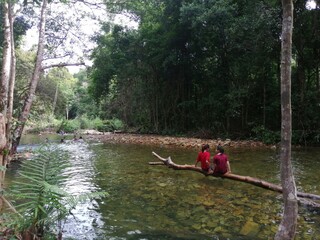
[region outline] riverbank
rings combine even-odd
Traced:
[[[259,141],[247,140],[236,141],[231,139],[206,139],[187,137],[180,137],[168,136],[145,134],[124,133],[120,132],[101,132],[94,130],[83,130],[73,134],[65,134],[60,138],[68,139],[65,141],[70,141],[75,138],[79,139],[81,135],[84,141],[89,142],[108,142],[117,144],[121,144],[125,143],[130,144],[137,144],[141,145],[174,147],[193,149],[199,150],[203,144],[208,144],[213,149],[219,144],[227,148],[233,149],[240,148],[247,148],[251,149],[264,148],[277,148],[273,145],[267,145]],[[14,155],[13,161],[21,161],[25,159],[29,159],[32,155],[29,148],[22,151]],[[50,137],[50,135],[57,135],[53,132],[48,131],[37,134],[45,138]],[[60,142],[59,136],[57,137],[56,141]]]
[[[77,134],[83,136],[84,139],[90,141],[110,142],[121,143],[128,143],[148,145],[180,147],[185,148],[200,148],[202,144],[206,143],[213,147],[219,144],[232,148],[266,148],[274,146],[269,146],[259,141],[247,140],[236,141],[231,139],[204,139],[184,137],[161,136],[159,135],[136,134],[120,133],[103,133],[92,131],[87,130]]]

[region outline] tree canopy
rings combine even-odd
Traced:
[[[128,126],[135,127],[146,132],[167,133],[191,133],[214,137],[232,137],[241,138],[258,137],[271,142],[277,142],[280,138],[280,80],[279,69],[281,30],[281,4],[277,1],[236,1],[232,0],[206,1],[167,0],[149,1],[136,0],[116,5],[110,5],[113,1],[106,1],[107,6],[113,6],[112,10],[118,13],[128,14],[140,24],[136,30],[106,23],[102,29],[102,33],[95,38],[97,45],[92,56],[94,63],[90,71],[90,93],[101,105],[108,116],[115,115],[125,121]],[[293,37],[293,114],[293,143],[318,142],[319,120],[319,48],[319,5],[314,9],[307,9],[304,1],[297,1],[295,9],[295,29]]]

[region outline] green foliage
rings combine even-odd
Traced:
[[[55,116],[60,117],[65,116],[66,107],[69,110],[76,101],[76,97],[75,92],[77,80],[70,74],[67,68],[54,68],[48,72],[48,73],[45,77],[41,78],[38,84],[36,93],[39,98],[38,103],[38,108],[45,105],[45,109],[50,113],[55,114]],[[41,109],[37,109],[38,114],[41,110]],[[35,107],[37,108],[37,103]]]
[[[111,132],[117,130],[123,130],[124,126],[123,122],[121,120],[114,118],[116,119],[106,120],[102,120],[98,118],[97,118],[93,120],[94,124],[94,129],[95,129],[102,132]]]
[[[267,129],[263,126],[257,126],[252,129],[252,131],[255,135],[256,138],[260,141],[261,141],[266,144],[276,144],[280,142],[280,132],[275,132]]]
[[[81,124],[79,120],[80,119],[75,119],[71,120],[64,120],[61,124],[58,130],[58,132],[63,131],[66,133],[73,133],[80,129]]]
[[[96,99],[89,94],[88,93],[88,86],[87,71],[83,70],[73,76],[77,79],[76,85],[74,90],[75,92],[75,100],[72,104],[72,106],[75,112],[76,117],[80,117],[83,118],[83,116],[87,117],[91,119],[96,117],[99,116],[98,111],[99,113],[99,108],[94,99]]]
[[[92,120],[93,126],[93,128],[99,131],[104,131],[104,125],[103,120],[99,118],[96,118]]]
[[[53,115],[49,114],[51,115],[44,115],[40,118],[41,117],[34,119],[33,117],[28,121],[27,128],[29,128],[31,129],[27,131],[30,133],[51,132],[55,132],[61,126],[62,122],[62,120],[55,119]]]
[[[307,146],[310,145],[316,146],[320,144],[320,135],[318,131],[300,130],[295,130],[293,131],[292,132],[292,144],[297,145]]]
[[[11,200],[17,212],[12,214],[6,215],[6,221],[7,227],[15,229],[16,232],[24,232],[27,230],[40,237],[45,237],[51,231],[55,231],[61,221],[69,215],[71,210],[80,202],[89,198],[106,196],[106,193],[85,194],[80,196],[72,196],[62,189],[68,175],[63,171],[67,168],[70,167],[66,153],[57,147],[43,146],[35,152],[35,156],[30,160],[23,162],[20,169],[16,180],[7,195]]]
[[[105,132],[117,130],[123,130],[125,127],[124,122],[117,118],[106,120],[97,117],[93,119],[89,118],[85,115],[81,116],[71,120],[60,120],[54,119],[52,115],[47,118],[43,117],[42,121],[34,122],[28,124],[28,128],[30,128],[29,133],[38,133],[46,131],[54,132],[58,132],[63,131],[66,133],[75,133],[81,129],[93,129]]]
[[[4,156],[8,155],[10,151],[8,150],[10,149],[4,148],[6,149],[2,149],[2,152],[1,150],[0,154]]]
[[[114,130],[120,130],[124,128],[124,126],[123,122],[119,119],[113,118],[115,119],[109,120],[109,121],[111,125],[112,125]]]
[[[232,0],[186,1],[153,0],[149,1],[134,0],[121,5],[106,1],[113,10],[133,13],[139,20],[139,28],[135,30],[106,23],[102,29],[104,33],[96,37],[97,47],[92,55],[94,63],[90,73],[89,91],[101,107],[100,117],[107,119],[120,118],[128,128],[138,128],[148,132],[166,133],[189,132],[199,129],[209,129],[215,131],[216,121],[221,126],[219,132],[247,131],[249,122],[259,123],[268,119],[275,119],[276,108],[269,107],[277,100],[279,90],[277,65],[280,51],[279,37],[281,20],[279,16],[280,5],[263,1],[236,1]],[[269,127],[273,129],[278,122],[272,120]],[[272,101],[266,101],[274,96]],[[261,119],[264,113],[266,119]]]
[[[14,25],[14,38],[15,46],[19,46],[21,45],[23,36],[26,34],[27,30],[31,28],[31,24],[29,24],[28,20],[23,16],[19,16],[15,18]],[[1,21],[0,26],[0,41],[2,44],[4,36],[3,35],[3,21]],[[3,9],[4,8],[0,7],[0,16],[2,20],[3,18]],[[2,51],[0,51],[1,55],[2,57]],[[0,49],[2,50],[2,46]]]
[[[80,128],[83,129],[93,129],[94,127],[94,122],[85,115],[84,115],[79,118],[80,124]]]
[[[281,9],[281,1],[211,0],[204,1],[192,0],[188,1],[150,0],[115,1],[105,0],[108,9],[116,13],[129,13],[138,23],[138,29],[133,29],[108,22],[104,23],[99,34],[94,37],[97,45],[91,56],[93,66],[72,77],[64,69],[51,71],[40,81],[32,117],[39,120],[53,111],[56,118],[80,119],[80,124],[70,124],[67,131],[73,132],[78,128],[92,128],[104,131],[111,131],[117,128],[106,119],[120,119],[126,128],[155,133],[195,133],[202,128],[212,132],[212,136],[250,136],[252,127],[263,125],[267,130],[256,130],[260,138],[270,142],[276,141],[281,120],[280,111],[280,85]],[[317,142],[317,133],[320,129],[318,72],[320,67],[319,58],[319,42],[317,9],[306,9],[304,1],[296,1],[295,9],[293,41],[292,94],[293,120],[294,140],[298,142],[312,141]],[[26,80],[30,78],[34,53],[18,55],[18,87],[15,93],[15,108],[22,102],[27,86]],[[57,105],[53,108],[54,91],[57,87],[59,82]],[[52,22],[48,27],[55,28],[57,23]]]

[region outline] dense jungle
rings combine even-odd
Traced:
[[[174,135],[186,135],[209,138],[258,139],[270,144],[280,142],[280,75],[281,5],[280,1],[149,1],[144,4],[140,1],[130,1],[126,3],[107,1],[108,11],[115,13],[125,13],[139,26],[117,25],[106,19],[102,23],[100,33],[91,33],[96,44],[91,53],[92,67],[82,68],[79,73],[71,74],[64,68],[45,68],[40,77],[28,123],[35,122],[40,129],[47,118],[52,123],[51,118],[59,120],[94,119],[98,118],[104,121],[118,119],[128,131]],[[295,1],[292,58],[292,90],[293,144],[319,144],[319,40],[319,14],[318,5],[312,8],[303,1]],[[22,39],[25,33],[32,25],[27,19],[27,15],[22,15],[15,19],[15,41],[17,48],[17,74],[14,95],[14,117],[17,118],[25,97],[32,72],[35,55],[35,48],[25,51],[21,49]],[[48,29],[72,28],[61,18],[52,16]],[[50,56],[55,49],[55,44],[61,44],[50,35],[46,55]],[[106,124],[98,123],[100,131]],[[74,128],[80,128],[76,122]],[[60,35],[67,34],[61,30]]]
[[[291,163],[291,146],[302,147],[319,147],[320,139],[320,4],[319,0],[174,0],[142,0],[64,1],[54,0],[8,1],[1,1],[0,49],[1,61],[0,107],[0,184],[1,195],[0,207],[4,204],[11,205],[3,194],[6,170],[18,152],[24,137],[31,133],[40,136],[49,133],[60,134],[62,143],[65,135],[77,137],[85,131],[95,131],[102,135],[129,133],[142,135],[183,137],[208,141],[233,143],[242,141],[257,146],[269,146],[280,151],[281,169],[278,181],[291,183],[277,188],[283,195],[283,217],[275,239],[294,239],[298,201]],[[58,180],[40,186],[54,193],[50,204],[41,201],[35,215],[46,212],[44,208],[55,202],[60,212],[56,218],[64,217],[60,210],[64,208],[58,190],[48,185],[60,182]],[[22,239],[32,239],[35,231],[38,239],[42,239],[45,223],[34,221],[32,225],[21,232]],[[47,154],[52,151],[52,156],[58,160],[63,158],[57,150],[48,149],[37,156],[34,170],[49,166]],[[106,197],[103,192],[86,197]],[[319,207],[317,202],[312,202],[313,207]],[[46,182],[38,179],[37,185]]]

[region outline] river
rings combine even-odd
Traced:
[[[66,143],[60,144],[58,137],[48,135],[49,140],[62,146],[70,153],[71,175],[65,186],[66,190],[76,195],[80,193],[100,191],[107,191],[109,196],[101,200],[88,201],[79,205],[65,222],[63,235],[64,239],[91,240],[95,239],[132,240],[165,240],[248,239],[257,240],[273,239],[281,220],[282,208],[282,198],[280,194],[243,183],[230,180],[204,176],[198,173],[189,171],[176,171],[163,166],[150,166],[148,162],[158,160],[150,154],[153,150],[163,157],[171,156],[172,160],[179,164],[194,164],[198,151],[188,149],[167,147],[95,142],[75,142],[70,140]],[[279,183],[280,175],[279,153],[275,150],[269,149],[226,149],[233,173],[260,178],[273,183]],[[293,150],[293,164],[296,182],[299,191],[320,194],[320,176],[318,172],[320,167],[320,149],[315,148]],[[319,210],[300,206],[296,239],[320,239],[320,221]],[[20,150],[37,146],[39,142],[44,141],[44,136],[24,136]],[[6,185],[10,187],[10,183],[14,178],[14,170],[8,169],[7,174]]]

